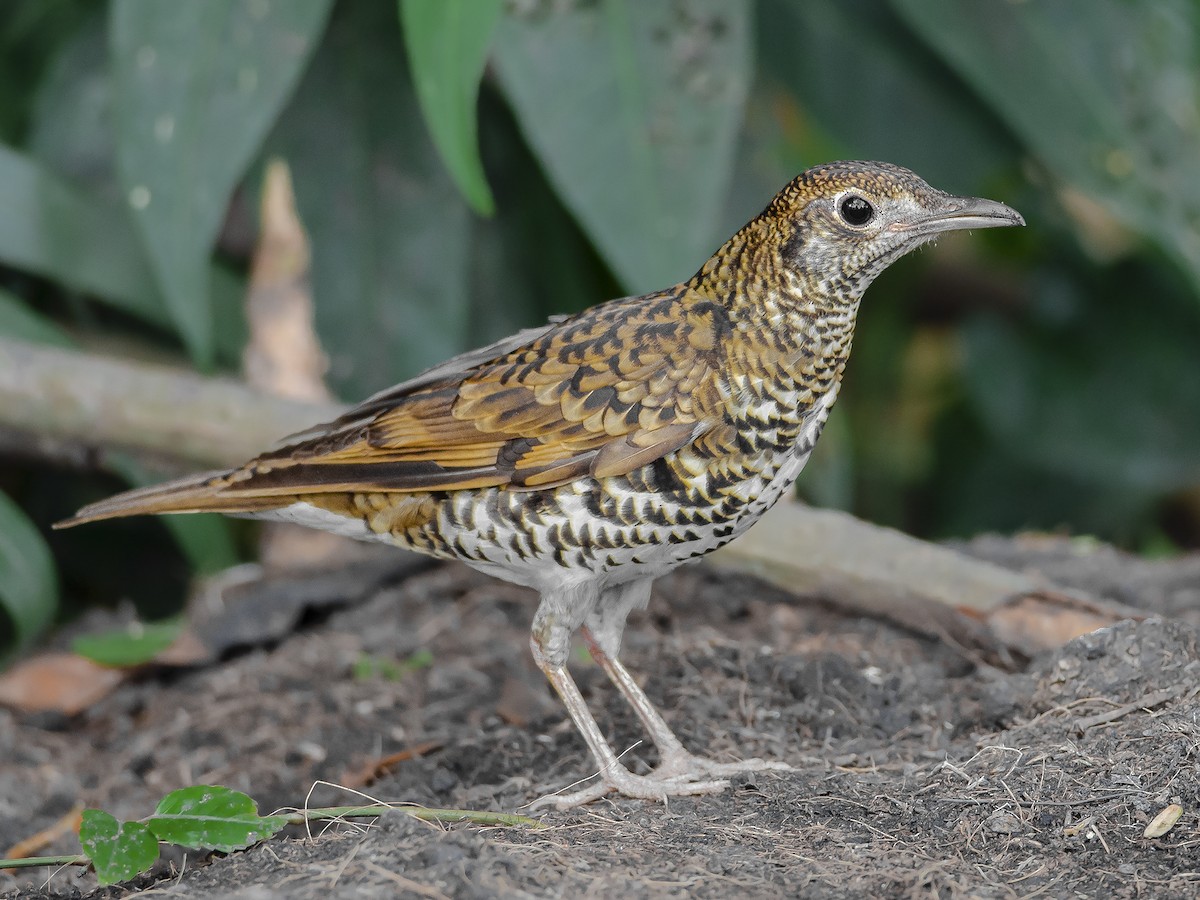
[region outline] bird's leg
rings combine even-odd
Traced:
[[[599,643],[589,627],[585,626],[581,630],[593,658],[629,703],[659,751],[660,763],[650,777],[668,782],[703,777],[725,777],[742,772],[772,770],[789,771],[793,768],[784,763],[754,758],[734,763],[719,763],[693,754],[686,749],[630,673],[615,656],[610,656]]]
[[[534,659],[560,697],[575,725],[587,744],[598,767],[599,783],[571,794],[549,795],[536,800],[532,808],[548,806],[564,809],[586,803],[614,791],[628,797],[665,800],[669,796],[702,794],[722,790],[727,784],[722,781],[666,782],[660,779],[632,774],[622,765],[605,738],[566,668],[566,658],[573,626],[563,622],[554,609],[544,599],[536,617],[531,642],[531,648]]]
[[[727,776],[747,771],[790,770],[786,764],[755,759],[725,764],[694,755],[686,749],[630,673],[618,659],[619,651],[626,618],[631,610],[645,607],[649,601],[652,579],[638,579],[610,589],[602,594],[587,617],[581,631],[594,659],[630,705],[659,751],[660,762],[650,777],[666,782]]]

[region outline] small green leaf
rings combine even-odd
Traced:
[[[586,4],[529,4],[502,19],[493,54],[500,80],[522,128],[552,182],[625,286],[634,292],[662,288],[691,276],[718,245],[717,227],[731,177],[735,145],[752,71],[750,4],[741,0],[687,0],[665,3],[602,0]]]
[[[110,8],[110,40],[115,79],[118,169],[122,185],[174,321],[197,362],[209,365],[214,349],[209,257],[233,190],[298,79],[323,30],[332,0],[290,0],[286,3],[260,4],[221,0],[179,4],[140,0],[114,0]]]
[[[126,629],[97,635],[84,635],[76,638],[72,644],[72,651],[101,665],[120,668],[140,666],[152,660],[175,640],[183,629],[184,621],[181,617],[150,623],[133,622]]]
[[[15,632],[16,648],[24,647],[50,623],[57,607],[58,587],[54,564],[48,547],[36,527],[5,494],[0,493],[0,610],[8,616]]]
[[[501,0],[400,0],[400,12],[413,81],[422,112],[436,145],[457,185],[473,208],[482,215],[492,215],[495,206],[478,151],[476,110],[479,86],[492,37],[502,9]]]
[[[286,816],[259,816],[254,801],[243,793],[219,786],[198,785],[171,792],[161,800],[154,815],[147,820],[148,827],[160,840],[191,848],[208,848],[226,852],[243,849],[272,836],[289,822]]]
[[[353,664],[352,675],[355,680],[368,680],[379,678],[389,681],[399,681],[408,674],[430,667],[434,660],[432,653],[426,649],[421,649],[404,660],[397,660],[364,653]]]
[[[37,313],[18,297],[0,288],[0,335],[28,341],[66,347],[74,347],[74,341],[53,322]]]
[[[121,822],[106,812],[96,809],[87,809],[83,812],[79,835],[81,845],[92,861],[101,885],[108,885],[130,880],[137,875],[150,869],[159,857],[158,843],[146,825],[138,822]]]

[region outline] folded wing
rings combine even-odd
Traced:
[[[616,301],[452,360],[372,398],[334,422],[307,431],[297,442],[263,455],[237,469],[125,494],[82,510],[69,524],[117,515],[202,509],[252,512],[284,505],[299,495],[336,492],[407,492],[497,487],[516,489],[548,488],[585,476],[623,475],[687,444],[722,422],[726,392],[721,377],[724,339],[730,331],[725,309],[712,302],[692,300],[679,291],[659,294]]]

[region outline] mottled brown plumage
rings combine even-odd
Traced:
[[[648,295],[615,300],[450,360],[237,469],[131,492],[85,508],[69,524],[122,515],[209,510],[294,521],[459,560],[542,593],[531,639],[536,660],[557,689],[601,768],[599,785],[553,801],[568,806],[614,790],[639,798],[696,793],[722,788],[721,776],[745,767],[770,767],[756,760],[719,766],[686,752],[616,658],[626,614],[647,600],[652,578],[737,537],[791,485],[811,451],[834,400],[850,350],[859,299],[871,280],[896,258],[947,230],[1022,224],[1018,214],[998,202],[944,195],[905,169],[881,163],[835,163],[803,172],[685,283]],[[571,635],[581,626],[596,659],[633,706],[659,749],[663,764],[650,776],[635,776],[620,766],[565,670]]]

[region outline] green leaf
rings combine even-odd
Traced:
[[[474,209],[484,215],[492,215],[495,206],[478,151],[476,111],[479,85],[487,58],[490,42],[502,9],[501,0],[400,0],[400,11],[406,47],[417,96],[434,141],[456,183]]]
[[[240,850],[272,836],[287,824],[287,816],[259,816],[254,801],[243,793],[219,786],[198,785],[171,792],[161,800],[154,815],[147,820],[148,827],[160,840],[191,848],[209,848],[225,852]]]
[[[184,621],[181,617],[150,623],[134,622],[127,629],[96,635],[82,635],[72,642],[72,651],[100,665],[118,668],[136,667],[151,661],[177,638],[183,629]]]
[[[1195,223],[1200,220],[1200,178],[1196,178],[1196,161],[1200,152],[1200,64],[1195,37],[1200,31],[1200,6],[1191,0],[1166,0],[1156,3],[1131,3],[1126,0],[1092,0],[1084,17],[1072,3],[963,3],[958,0],[891,0],[902,16],[997,112],[1059,180],[1089,195],[1121,222],[1157,243],[1187,271],[1195,287],[1200,288],[1200,246]]]
[[[661,288],[691,276],[714,250],[719,239],[716,228],[729,182],[734,148],[752,69],[748,2],[709,0],[663,3],[602,0],[592,4],[537,6],[535,11],[510,14],[501,22],[493,55],[505,91],[525,133],[555,187],[627,288],[639,291]]]
[[[51,278],[70,288],[99,296],[119,309],[158,324],[166,323],[165,311],[153,283],[153,277],[124,206],[88,196],[68,185],[30,158],[0,144],[0,196],[4,197],[0,213],[0,260],[7,265]]]
[[[0,20],[0,141],[17,141],[26,131],[30,104],[39,83],[44,78],[48,60],[63,42],[69,40],[89,13],[93,4],[74,2],[48,2],[44,0],[6,0]]]
[[[401,39],[393,11],[383,4],[352,3],[339,5],[324,42],[268,145],[271,154],[284,157],[291,166],[301,217],[311,238],[317,330],[330,357],[330,383],[344,395],[358,397],[378,390],[462,350],[470,323],[468,290],[470,214],[429,139],[408,80]]]
[[[324,28],[331,0],[290,0],[286,3],[243,3],[236,0],[208,0],[202,3],[162,3],[155,0],[113,0],[110,10],[110,40],[115,77],[118,172],[172,317],[198,364],[209,365],[214,347],[208,260],[231,193],[297,81]]]
[[[28,341],[67,347],[74,346],[74,341],[52,321],[33,311],[29,305],[16,296],[0,288],[0,334]]]
[[[109,63],[106,9],[100,4],[91,5],[88,18],[70,39],[63,43],[48,62],[47,69],[35,92],[31,125],[23,146],[25,151],[49,169],[111,202],[119,200],[121,192],[116,180],[114,131],[112,122],[113,84]]]
[[[170,320],[125,204],[80,191],[49,171],[37,161],[0,144],[0,263],[57,281],[65,287],[91,295],[122,312],[158,326],[170,326]],[[221,313],[218,338],[225,357],[236,359],[245,340],[244,319],[241,314],[242,281],[223,266],[213,264],[209,269],[216,306]]]
[[[37,529],[11,499],[0,492],[0,609],[11,620],[17,648],[25,647],[50,623],[57,607],[58,587],[54,563],[48,547]]]
[[[158,843],[145,824],[137,822],[121,822],[106,812],[96,809],[87,809],[83,812],[79,835],[81,845],[93,862],[100,885],[108,885],[130,880],[137,875],[150,869],[159,857]]]
[[[758,46],[762,69],[784,84],[803,110],[842,145],[832,153],[845,157],[885,160],[905,165],[927,176],[943,189],[971,191],[1002,166],[1015,164],[1019,147],[1001,123],[966,90],[934,53],[914,39],[884,0],[859,0],[851,5],[841,0],[807,0],[803,4],[781,0],[762,0],[758,6]],[[788,136],[801,141],[807,164],[824,161],[830,150],[820,147],[811,127]]]
[[[215,573],[235,565],[241,560],[233,538],[231,521],[221,515],[209,513],[163,516],[160,520],[174,538],[195,572],[202,575]],[[136,487],[149,486],[162,480],[161,476],[150,472],[131,455],[118,452],[108,454],[108,465]]]
[[[489,219],[474,217],[470,222],[470,252],[469,311],[466,345],[481,346],[557,315],[577,311],[620,293],[620,289],[584,232],[553,190],[522,137],[510,112],[493,94],[485,96],[480,108],[480,128],[489,137],[485,157],[504,178],[496,183],[497,214]]]
[[[89,20],[58,51],[38,89],[26,150],[47,170],[70,178],[74,184],[86,185],[88,196],[83,199],[103,206],[103,215],[97,217],[114,225],[125,244],[118,258],[104,262],[137,261],[136,280],[116,287],[106,298],[101,290],[99,298],[121,310],[166,327],[172,324],[156,286],[117,179],[113,125],[113,84],[108,57],[106,20],[101,7],[95,7]],[[242,279],[223,266],[213,265],[210,271],[219,351],[223,362],[240,362],[246,331],[242,310],[244,291]],[[70,285],[75,274],[69,266],[62,271],[42,269],[43,273]],[[87,242],[112,241],[112,236],[105,232],[80,237]],[[95,285],[83,283],[76,286],[92,294],[97,290]],[[137,298],[132,305],[125,300],[126,296]],[[87,252],[87,243],[77,249]]]

